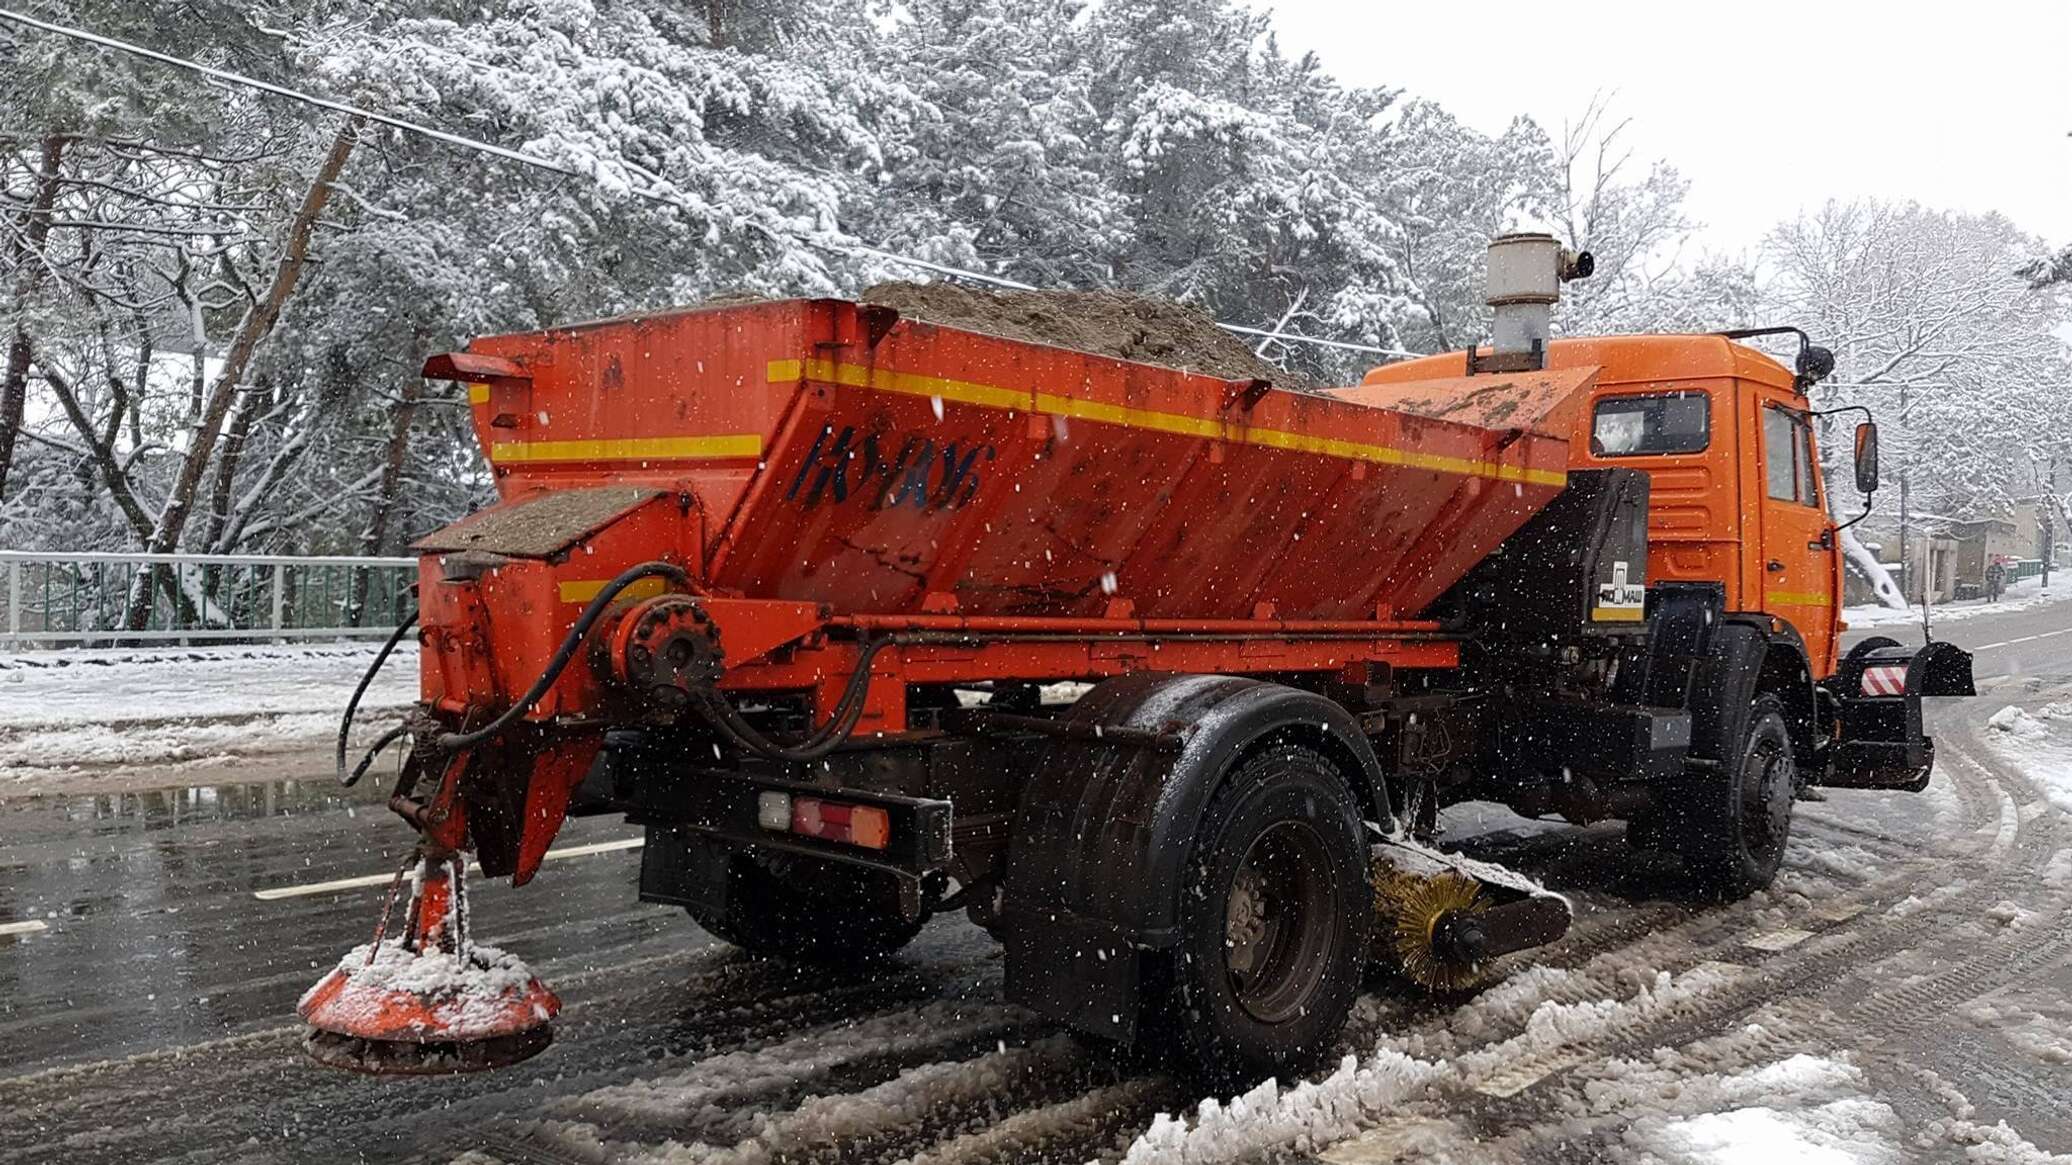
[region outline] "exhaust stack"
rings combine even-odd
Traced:
[[[1595,268],[1592,254],[1565,249],[1551,234],[1519,233],[1499,236],[1490,243],[1488,250],[1485,302],[1494,309],[1491,353],[1486,357],[1470,352],[1469,373],[1535,371],[1545,367],[1545,346],[1550,337],[1552,307],[1558,302],[1560,283],[1589,276]]]

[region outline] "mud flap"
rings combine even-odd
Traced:
[[[1933,764],[1934,745],[1923,729],[1921,703],[1923,697],[1976,695],[1970,654],[1948,643],[1930,643],[1915,651],[1885,637],[1872,637],[1851,649],[1834,678],[1823,684],[1838,710],[1839,736],[1823,776],[1816,782],[1829,787],[1921,791],[1927,787]]]

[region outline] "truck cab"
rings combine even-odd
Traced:
[[[1369,372],[1362,385],[1369,392],[1445,375],[1489,380],[1489,387],[1461,398],[1501,400],[1508,381],[1549,370],[1591,374],[1591,387],[1554,424],[1567,435],[1571,485],[1607,473],[1645,476],[1645,550],[1625,569],[1621,586],[1643,586],[1646,601],[1624,615],[1642,622],[1649,647],[1624,661],[1618,699],[1645,707],[1687,708],[1693,716],[1694,755],[1720,762],[1767,713],[1781,718],[1790,738],[1795,784],[1919,791],[1930,777],[1934,748],[1923,727],[1921,698],[1974,694],[1969,655],[1944,642],[1910,648],[1877,636],[1841,652],[1842,553],[1806,390],[1833,370],[1833,356],[1794,327],[1762,328],[1694,335],[1635,335],[1556,339],[1551,330],[1560,283],[1590,275],[1593,261],[1544,234],[1503,236],[1491,243],[1487,301],[1494,311],[1490,346],[1387,365]],[[1876,429],[1864,409],[1857,431],[1855,483],[1867,505],[1876,485]],[[1799,339],[1793,370],[1741,340],[1790,333]]]
[[[1841,553],[1822,475],[1810,405],[1794,373],[1755,348],[1716,335],[1634,335],[1551,341],[1543,350],[1547,369],[1597,369],[1595,388],[1571,420],[1570,463],[1576,469],[1623,468],[1645,471],[1650,480],[1646,572],[1652,582],[1715,582],[1723,587],[1726,611],[1767,615],[1801,643],[1811,675],[1831,676],[1839,660]],[[1370,385],[1466,374],[1467,354],[1451,353],[1377,368],[1365,378]]]

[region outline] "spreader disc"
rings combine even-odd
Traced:
[[[553,1042],[552,1026],[545,1024],[516,1034],[473,1041],[420,1042],[369,1039],[312,1029],[304,1039],[304,1048],[311,1058],[326,1066],[375,1075],[440,1075],[481,1071],[510,1066],[534,1056]]]
[[[387,944],[357,948],[302,998],[297,1010],[312,1027],[304,1046],[319,1063],[375,1074],[435,1074],[481,1070],[515,1063],[536,1054],[551,1042],[550,1021],[559,1010],[559,999],[518,960],[492,947],[472,946],[463,954],[446,951],[415,952]]]

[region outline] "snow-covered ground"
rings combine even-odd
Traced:
[[[1932,607],[1930,617],[1931,626],[1948,621],[1956,621],[1983,615],[2021,611],[2072,600],[2072,581],[2058,573],[2047,590],[2043,587],[2040,577],[2020,580],[2009,586],[2001,598],[1995,601],[1975,600],[1937,604]],[[1919,606],[1897,609],[1875,605],[1847,606],[1843,613],[1844,620],[1852,628],[1885,627],[1899,625],[1919,626],[1923,614]]]
[[[1988,720],[1991,746],[2023,771],[2050,803],[2063,812],[2072,813],[2072,701],[2058,701],[2030,710],[2014,705],[2004,706]]]
[[[376,653],[370,644],[181,648],[177,649],[93,649],[0,656],[0,793],[11,784],[44,783],[54,771],[77,771],[84,779],[123,765],[181,763],[306,749],[325,743],[336,730],[339,714]],[[399,647],[362,700],[363,715],[386,720],[417,697],[419,656],[413,644]]]
[[[1460,1163],[1550,1159],[1511,1145],[1492,1144],[1454,1118],[1456,1096],[1470,1091],[1506,1096],[1503,1081],[1514,1065],[1558,1063],[1563,1049],[1615,1030],[1696,1006],[1747,968],[1702,963],[1678,976],[1663,971],[1624,994],[1605,998],[1578,973],[1541,969],[1520,975],[1456,1011],[1451,1022],[1460,1029],[1524,1027],[1517,1036],[1452,1057],[1414,1055],[1387,1040],[1364,1061],[1348,1056],[1335,1074],[1286,1089],[1270,1081],[1227,1101],[1203,1100],[1192,1115],[1162,1115],[1131,1145],[1122,1165],[1195,1165],[1253,1160],[1277,1151],[1313,1152],[1332,1165],[1360,1165],[1419,1160]],[[1778,1036],[1758,1021],[1722,1038],[1607,1062],[1561,1107],[1555,1123],[1578,1139],[1616,1129],[1615,1159],[1660,1165],[1765,1165],[1774,1161],[1826,1165],[1889,1165],[1940,1160],[2051,1165],[2069,1160],[2039,1150],[2003,1124],[1981,1124],[1968,1104],[1952,1095],[1946,1116],[1911,1127],[1843,1051],[1830,1056],[1797,1053],[1751,1067],[1719,1068],[1744,1057],[1747,1046]],[[1596,998],[1566,1002],[1581,989]]]

